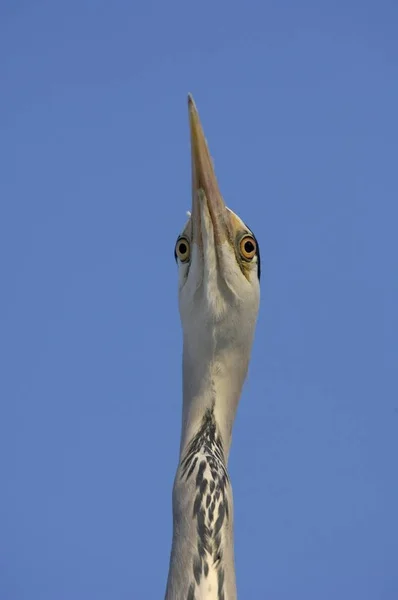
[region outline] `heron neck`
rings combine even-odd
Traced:
[[[173,538],[166,595],[166,600],[184,600],[188,599],[203,600],[236,600],[233,534],[233,505],[232,488],[227,470],[232,428],[246,370],[240,366],[234,369],[230,358],[201,363],[196,354],[194,361],[190,361],[188,352],[184,352],[183,369],[183,411],[180,459],[173,487]]]

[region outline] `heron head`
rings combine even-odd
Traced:
[[[184,335],[184,345],[189,344],[192,352],[205,346],[208,353],[214,354],[232,346],[238,349],[244,346],[250,348],[259,307],[260,289],[260,257],[258,243],[253,233],[237,215],[226,206],[219,190],[214,168],[196,107],[190,95],[188,101],[191,141],[192,169],[192,206],[190,216],[176,243],[175,255],[179,271],[179,306]]]

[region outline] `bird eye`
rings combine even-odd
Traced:
[[[182,262],[186,262],[189,260],[190,256],[190,244],[187,238],[183,237],[180,237],[177,241],[175,251],[177,258]]]
[[[257,245],[255,239],[250,235],[244,235],[240,241],[239,246],[240,251],[242,258],[249,261],[253,259],[256,254],[257,250]]]

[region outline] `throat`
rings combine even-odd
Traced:
[[[214,429],[217,433],[218,440],[222,445],[224,456],[224,462],[228,461],[232,430],[246,372],[245,366],[230,355],[222,359],[205,362],[197,361],[194,369],[188,353],[184,354],[183,365],[183,400],[182,423],[180,454],[182,458],[188,447],[194,439],[198,440],[198,435],[210,435]]]

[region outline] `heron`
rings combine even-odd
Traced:
[[[183,408],[179,460],[173,487],[173,533],[165,600],[233,600],[237,598],[234,558],[233,499],[228,463],[233,425],[249,363],[260,301],[260,251],[255,235],[237,214],[227,207],[222,197],[198,112],[193,97],[188,95],[188,108],[190,128],[192,173],[192,207],[185,226],[175,242],[175,257],[178,267],[178,283],[179,308],[183,337]]]

